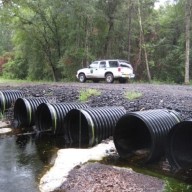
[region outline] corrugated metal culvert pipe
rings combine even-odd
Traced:
[[[125,114],[126,114],[126,110],[122,107],[95,107],[97,108],[78,109],[74,109],[70,111],[69,111],[64,120],[64,125],[67,129],[68,138],[71,143],[79,143],[80,145],[89,146],[94,146],[94,145],[99,143],[103,140],[113,135],[113,132],[117,121]]]
[[[171,110],[161,109],[151,110],[135,112],[130,112],[120,118],[115,128],[114,135],[114,143],[118,153],[123,158],[128,158],[137,154],[140,155],[140,160],[146,162],[150,162],[158,160],[165,154],[164,146],[166,142],[166,137],[171,127],[181,121],[180,115],[176,112]]]
[[[17,98],[25,96],[23,95],[25,94],[21,91],[17,90],[4,90],[0,91],[0,112],[2,113],[6,112],[4,111],[14,105],[14,101],[15,102]]]
[[[38,106],[36,113],[36,127],[38,131],[41,131],[52,130],[53,133],[57,135],[61,135],[65,133],[65,130],[63,126],[64,119],[67,113],[72,109],[85,108],[90,107],[86,104],[82,103],[42,103],[42,104]]]
[[[192,119],[188,120],[186,120],[179,123],[174,126],[173,126],[168,135],[167,140],[167,150],[166,152],[167,158],[172,168],[181,169],[188,169],[192,168]]]
[[[35,125],[35,115],[37,108],[41,103],[45,103],[48,102],[48,99],[40,97],[35,97],[33,98],[19,98],[15,101],[14,110],[14,117],[15,127],[29,127]]]

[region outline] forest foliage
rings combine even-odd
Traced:
[[[191,4],[189,0],[175,0],[170,3],[166,3],[158,8],[155,7],[157,0],[53,0],[3,0],[0,4],[0,74],[4,78],[38,80],[61,81],[72,81],[76,79],[75,75],[77,70],[88,65],[91,62],[98,59],[128,59],[133,66],[136,76],[136,80],[151,80],[167,82],[181,83],[185,82],[186,66],[186,18],[188,18],[189,43],[188,64],[192,61],[192,52],[190,48],[192,36],[191,30],[191,8],[187,9]],[[189,78],[192,74],[192,67],[189,66]]]

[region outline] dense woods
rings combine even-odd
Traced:
[[[191,16],[192,4],[191,0],[176,0],[171,3],[166,3],[157,9],[154,4],[159,0],[53,0],[1,0],[0,5],[0,75],[5,78],[37,80],[64,81],[75,80],[75,76],[77,69],[87,66],[93,60],[106,58],[123,59],[129,60],[132,64],[136,75],[136,80],[149,81],[159,81],[189,84],[192,74],[192,69],[191,65],[192,60],[191,41],[192,40],[191,25],[192,21]]]

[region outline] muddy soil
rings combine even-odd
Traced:
[[[163,191],[163,181],[154,177],[148,176],[142,174],[136,173],[131,169],[115,167],[98,163],[87,163],[87,164],[80,166],[76,168],[71,171],[66,182],[64,182],[62,186],[57,192],[62,192],[60,191],[67,192],[108,192],[148,192]]]
[[[97,96],[92,96],[86,103],[93,107],[100,106],[124,106],[127,111],[136,111],[152,109],[160,109],[164,108],[176,110],[177,112],[181,113],[182,119],[187,119],[192,118],[192,86],[172,85],[133,84],[117,84],[95,83],[53,83],[51,84],[19,84],[21,85],[0,84],[0,90],[7,89],[18,89],[24,91],[26,97],[48,97],[50,101],[63,102],[68,102],[79,101],[79,91],[87,89],[97,89],[101,91],[101,95]],[[158,179],[138,174],[130,174],[130,170],[120,169],[114,168],[114,167],[97,163],[88,163],[88,164],[81,166],[70,173],[69,178],[58,191],[77,191],[81,192],[86,191],[135,191],[162,191],[163,182]],[[131,100],[126,99],[124,94],[131,91],[142,93],[141,97],[137,99]],[[10,109],[7,114],[8,119],[12,119],[12,112]]]

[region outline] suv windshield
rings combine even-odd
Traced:
[[[97,68],[98,64],[98,62],[94,62],[90,64],[89,67],[90,68]]]

